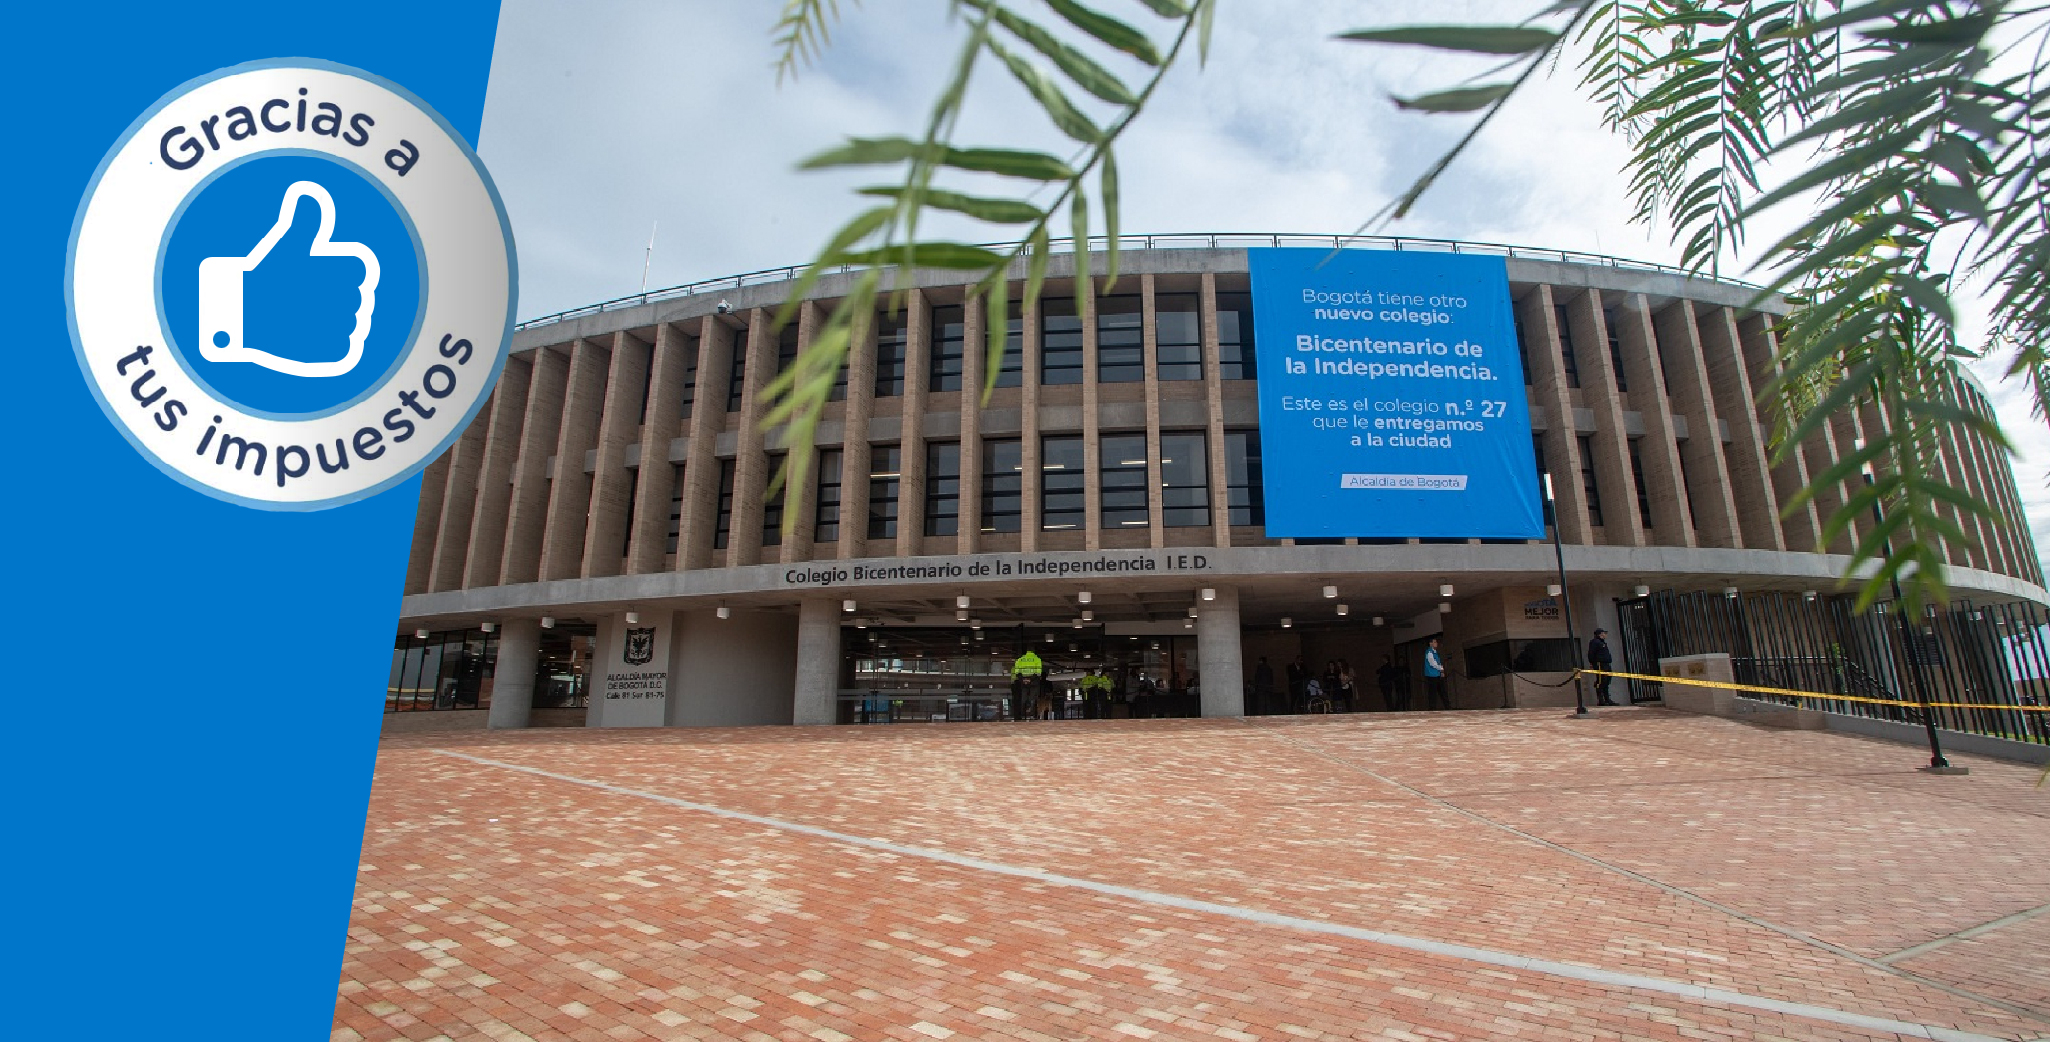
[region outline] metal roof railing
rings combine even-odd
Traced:
[[[1677,266],[1578,251],[1404,236],[1226,232],[1218,233],[1129,234],[1117,236],[1119,250],[1205,249],[1296,246],[1340,249],[1351,248],[1486,255],[1600,266],[1696,278],[1708,278]],[[523,330],[580,317],[710,292],[794,280],[809,267],[801,264],[770,268],[641,292],[522,321],[514,328]],[[1108,250],[1110,236],[1089,236],[1090,252]],[[1052,252],[1073,252],[1073,238],[1051,239]],[[988,249],[1007,250],[1020,245],[1017,241],[978,244]],[[1756,285],[1731,279],[1708,279],[1720,283],[1758,290]],[[857,267],[850,265],[840,270],[851,271]]]

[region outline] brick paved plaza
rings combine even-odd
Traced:
[[[1717,1039],[2050,1038],[2050,793],[2031,768],[1964,757],[1970,777],[1924,777],[1916,749],[1825,733],[1781,732],[1650,709],[1625,709],[1579,723],[1554,710],[1340,717],[799,728],[527,731],[390,737],[381,748],[336,1010],[334,1039],[905,1039]]]

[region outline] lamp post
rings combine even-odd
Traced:
[[[1542,475],[1545,498],[1551,517],[1552,538],[1559,577],[1561,607],[1572,652],[1576,701],[1576,717],[1586,717],[1590,715],[1584,699],[1584,686],[1580,673],[1581,653],[1573,623],[1570,605],[1570,591],[1568,587],[1551,473],[1547,472]]]
[[[1931,756],[1928,770],[1940,773],[1960,772],[1943,755],[1931,707],[1923,684],[1912,625],[1904,608],[1901,589],[1895,572],[1890,582],[1908,672],[1922,715]],[[1875,477],[1869,460],[1860,463],[1861,476],[1868,489],[1874,485]],[[1884,527],[1883,507],[1876,496],[1872,507],[1875,526]],[[1889,538],[1881,543],[1884,557],[1891,559],[1891,544]],[[1855,445],[1862,452],[1864,444],[1861,438]]]

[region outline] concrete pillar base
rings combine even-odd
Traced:
[[[793,703],[793,722],[798,725],[829,724],[837,721],[837,695],[841,656],[839,606],[833,599],[808,597],[800,603]]]
[[[1201,716],[1207,718],[1241,717],[1245,715],[1244,672],[1241,645],[1242,638],[1236,588],[1215,588],[1215,600],[1197,602],[1198,613],[1197,626]]]
[[[539,621],[535,619],[511,619],[500,624],[491,703],[487,721],[489,729],[517,729],[529,726],[538,661]]]

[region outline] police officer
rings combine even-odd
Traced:
[[[1587,646],[1586,659],[1590,667],[1604,672],[1597,676],[1595,687],[1599,706],[1614,706],[1618,704],[1611,699],[1612,677],[1606,672],[1612,669],[1613,656],[1605,637],[1606,629],[1596,628]]]
[[[1034,651],[1029,648],[1015,660],[1011,670],[1013,696],[1012,703],[1014,720],[1028,719],[1028,712],[1035,712],[1044,676],[1044,663]]]
[[[1081,679],[1081,686],[1085,701],[1085,718],[1094,719],[1104,719],[1109,717],[1109,707],[1111,691],[1111,678],[1104,674],[1103,667],[1099,665]]]

